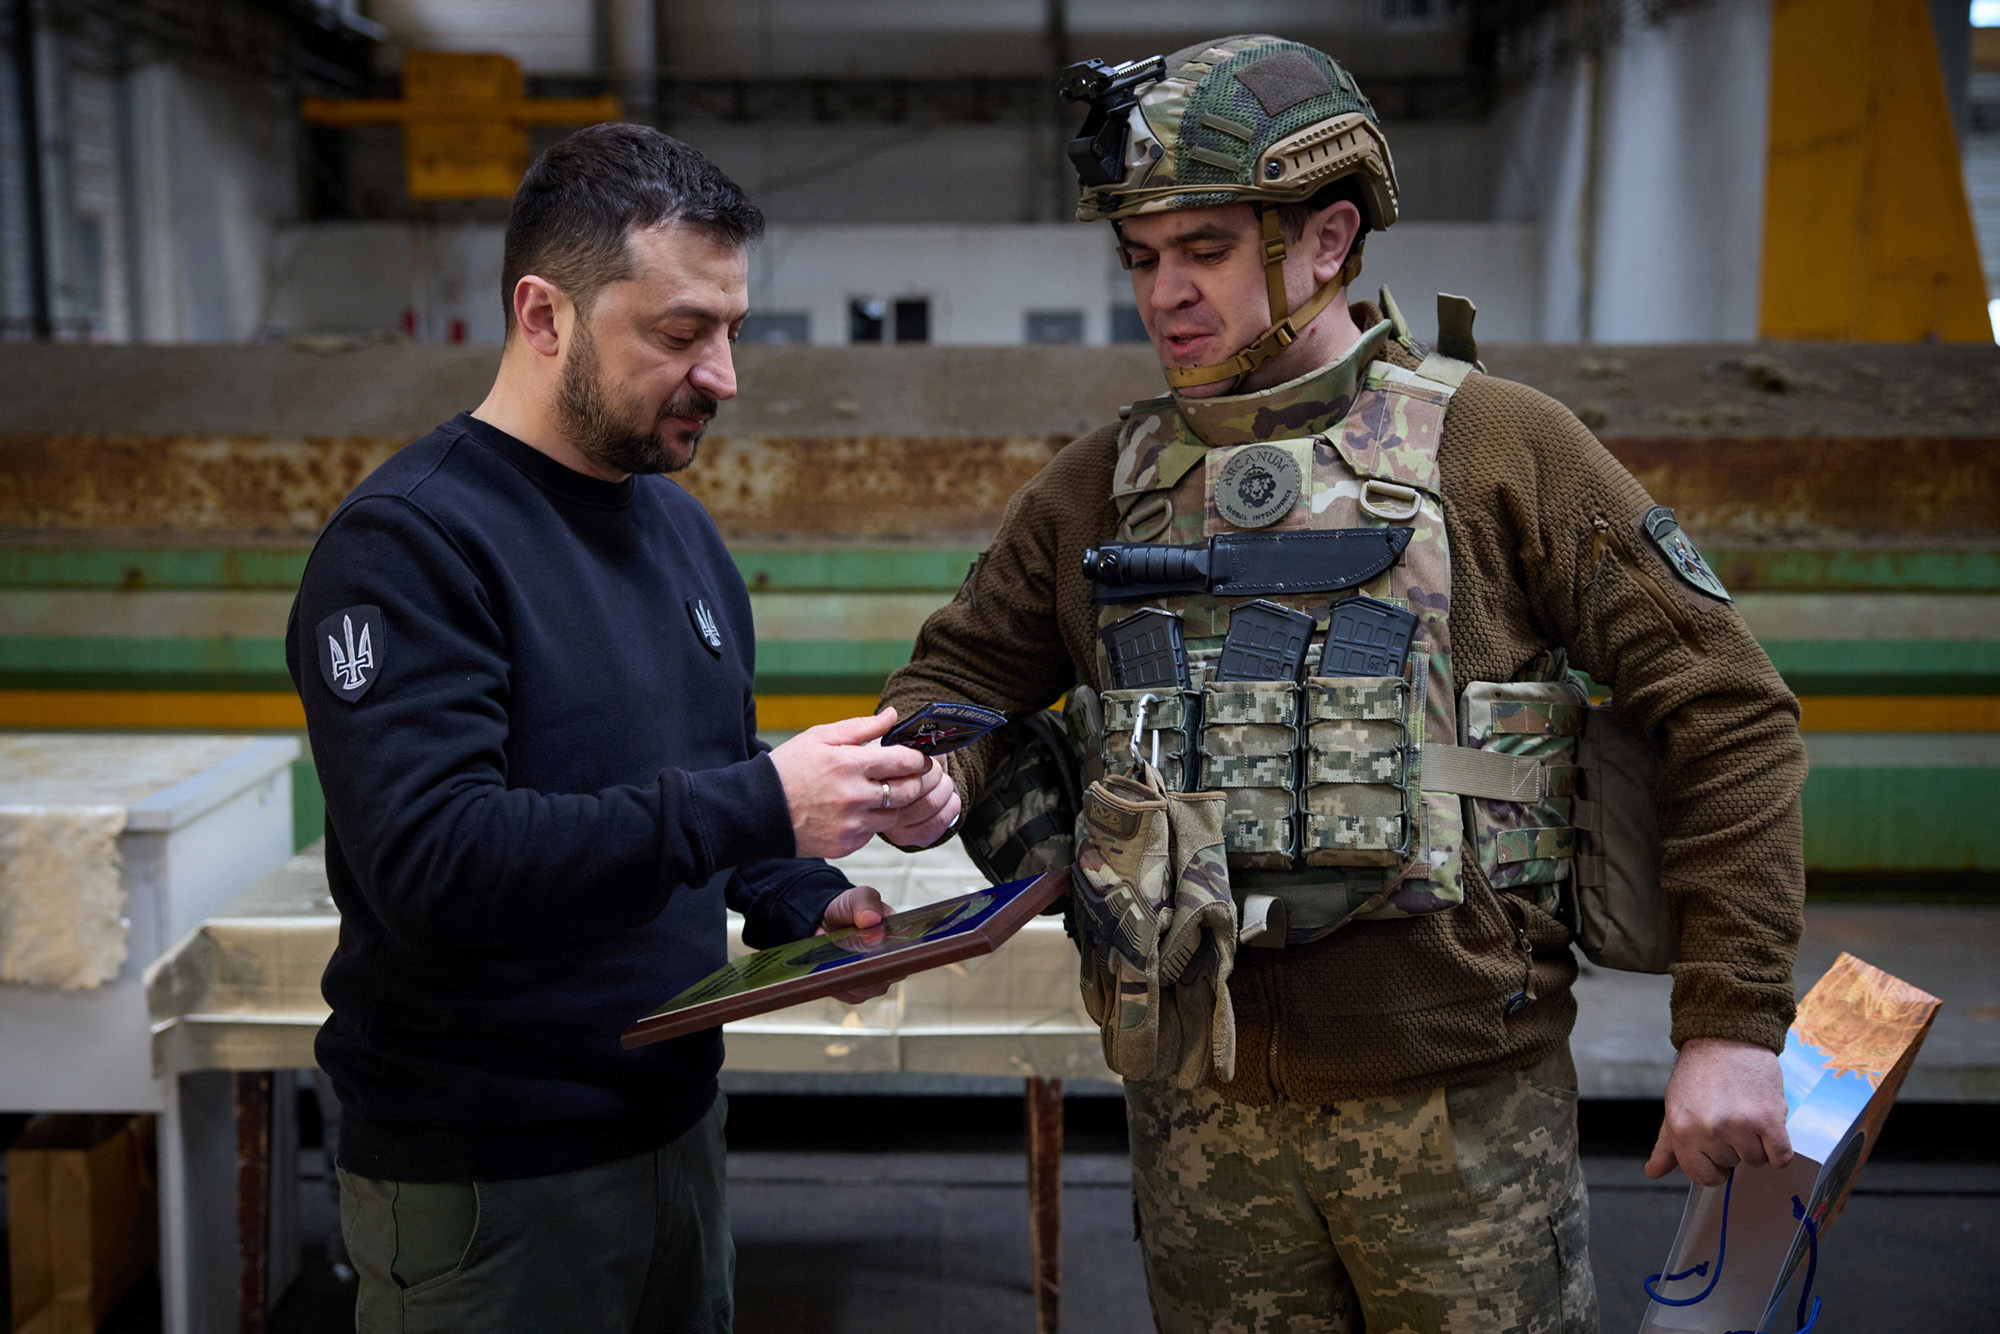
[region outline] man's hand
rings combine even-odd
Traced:
[[[826,934],[827,930],[853,925],[864,933],[878,926],[890,912],[877,890],[869,886],[855,886],[843,892],[828,904],[816,934]],[[890,984],[886,982],[872,987],[833,993],[836,998],[849,1004],[857,1004],[886,993]]]
[[[1706,1186],[1720,1185],[1730,1169],[1739,1164],[1785,1166],[1793,1154],[1787,1130],[1783,1079],[1776,1055],[1759,1045],[1717,1038],[1692,1038],[1683,1044],[1665,1096],[1665,1121],[1645,1171],[1650,1178],[1662,1177],[1678,1164],[1691,1180]]]
[[[952,808],[944,823],[956,816],[956,798],[941,766],[912,748],[874,745],[896,723],[895,710],[887,709],[873,717],[849,719],[806,729],[770,752],[790,809],[797,855],[804,857],[841,857],[856,850],[879,832],[908,825],[920,830],[936,823],[941,810]]]
[[[961,799],[943,760],[934,757],[929,761],[939,780],[932,790],[897,813],[904,819],[880,832],[885,840],[904,851],[913,851],[929,847],[948,834],[961,813]]]

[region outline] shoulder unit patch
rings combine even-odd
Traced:
[[[1726,602],[1733,602],[1733,598],[1691,540],[1677,522],[1670,507],[1655,506],[1642,517],[1641,526],[1674,573],[1690,586],[1707,595]]]
[[[323,619],[314,630],[318,658],[323,681],[337,697],[349,703],[360,701],[379,677],[385,648],[386,622],[380,607],[372,605],[358,605],[346,608]]]

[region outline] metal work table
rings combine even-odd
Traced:
[[[726,1071],[739,1074],[1005,1076],[1023,1080],[1027,1107],[1031,1238],[1039,1327],[1054,1330],[1058,1284],[1062,1080],[1115,1078],[1102,1061],[1097,1030],[1081,1008],[1074,951],[1057,917],[1038,918],[995,954],[907,978],[880,998],[851,1007],[830,998],[728,1025]],[[328,893],[320,845],[315,843],[176,943],[146,973],[155,1072],[162,1080],[234,1072],[237,1324],[244,1331],[260,1331],[285,1263],[270,1247],[288,1245],[268,1176],[274,1140],[283,1148],[282,1099],[273,1097],[273,1071],[313,1066],[313,1039],[328,1013],[319,980],[337,939],[339,919]],[[855,882],[873,884],[895,909],[912,907],[982,888],[986,882],[956,847],[904,855],[877,843],[840,863]],[[215,1256],[189,1256],[190,1276],[178,1288],[194,1296],[167,1320],[169,1332],[210,1328],[224,1309]],[[730,915],[731,954],[741,954],[741,920]],[[211,1235],[206,1244],[215,1251],[230,1239]]]
[[[1053,1327],[1056,1297],[1062,1080],[1111,1081],[1077,994],[1075,955],[1056,918],[1038,919],[995,955],[908,978],[883,997],[854,1008],[825,1000],[729,1025],[725,1077],[763,1087],[801,1079],[821,1089],[837,1079],[869,1085],[954,1078],[991,1086],[994,1075],[1026,1081],[1030,1134],[1030,1191],[1038,1308],[1044,1330]],[[161,1075],[195,1071],[187,1080],[234,1078],[240,1122],[246,1255],[256,1255],[274,1220],[256,1215],[272,1197],[262,1176],[271,1126],[284,1108],[270,1097],[271,1071],[311,1065],[313,1036],[326,1014],[318,982],[338,929],[316,848],[287,863],[177,945],[147,975],[154,1057]],[[1843,948],[1943,996],[1948,1004],[1908,1083],[1905,1095],[1917,1100],[1992,1101],[2000,1087],[2000,1041],[1991,1018],[2000,1011],[2000,982],[1986,964],[2000,943],[2000,908],[1815,905],[1808,915],[1797,978],[1808,986]],[[1572,1041],[1585,1098],[1655,1098],[1663,1091],[1675,1055],[1668,1039],[1670,979],[1587,968],[1577,987],[1581,1013]],[[975,890],[985,883],[955,846],[909,857],[877,843],[842,864],[856,882],[872,883],[898,908]],[[258,1328],[268,1293],[261,1265],[244,1266],[246,1328]]]
[[[22,734],[0,736],[0,1087],[0,1111],[157,1113],[163,1286],[167,1309],[185,1311],[191,1246],[226,1223],[228,1204],[202,1194],[200,1187],[234,1148],[226,1104],[227,1076],[156,1077],[148,1051],[148,1014],[142,972],[150,961],[283,861],[292,848],[291,764],[301,749],[295,738]]]

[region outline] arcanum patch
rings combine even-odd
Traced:
[[[1269,526],[1288,514],[1298,499],[1303,484],[1299,462],[1285,449],[1260,445],[1239,449],[1223,464],[1215,483],[1215,504],[1217,512],[1235,527],[1254,529]]]

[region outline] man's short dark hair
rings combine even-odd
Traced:
[[[520,278],[532,273],[562,289],[580,314],[587,314],[601,288],[633,274],[628,239],[632,231],[671,225],[687,226],[733,247],[746,247],[763,236],[764,217],[737,185],[694,148],[646,126],[610,122],[579,130],[550,147],[531,165],[515,195],[505,235],[503,267],[503,298],[508,334],[515,328],[513,295]]]

